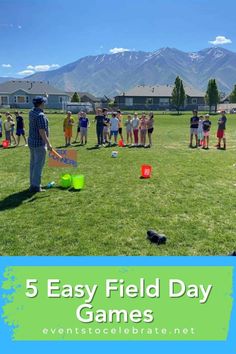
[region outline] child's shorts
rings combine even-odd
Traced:
[[[109,133],[109,127],[108,126],[104,126],[103,129],[103,133]]]
[[[203,133],[204,137],[209,137],[210,133],[210,131],[204,131]]]
[[[217,132],[217,138],[221,139],[224,138],[225,134],[225,131],[220,129],[218,129]]]
[[[118,131],[112,131],[111,129],[110,135],[113,136],[114,134],[115,138],[118,134]]]
[[[85,127],[81,127],[80,129],[80,133],[82,137],[87,137],[87,128]]]
[[[19,129],[16,131],[16,135],[19,136],[23,135],[24,137],[25,133],[24,129]]]
[[[194,135],[198,135],[198,128],[190,128],[190,134]]]
[[[66,128],[65,131],[65,137],[67,138],[71,138],[72,136],[72,129],[70,128]]]

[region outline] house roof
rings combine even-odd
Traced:
[[[141,85],[135,87],[124,93],[126,97],[127,96],[136,96],[157,97],[171,97],[174,86],[170,85],[166,85],[160,86],[162,85],[151,86]],[[191,97],[205,97],[204,93],[196,89],[190,87],[184,86],[185,91],[186,95],[187,95]],[[119,95],[122,96],[124,95]]]
[[[86,92],[78,92],[78,94],[80,97],[85,96],[87,96],[91,101],[96,102],[100,102],[101,100],[101,99],[95,96],[90,93]],[[67,93],[71,98],[74,94],[74,92],[67,92]]]
[[[50,85],[49,84],[48,82],[40,81],[18,80],[11,80],[13,81],[8,81],[1,84],[0,85],[0,93],[8,94],[12,94],[17,91],[19,90],[23,90],[24,91],[28,94],[37,95],[42,95],[46,93],[49,95],[66,95],[68,94]]]

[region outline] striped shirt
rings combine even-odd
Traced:
[[[46,135],[49,136],[48,121],[47,117],[46,116],[42,110],[38,108],[33,108],[29,113],[29,132],[28,143],[29,147],[36,147],[45,146],[45,143],[41,137],[39,131],[40,129],[44,129],[46,131]]]

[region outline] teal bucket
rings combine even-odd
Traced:
[[[71,187],[72,182],[72,178],[70,174],[66,174],[62,176],[61,177],[60,182],[60,186],[63,188],[67,188]]]
[[[74,189],[76,190],[80,190],[84,188],[84,184],[85,180],[84,175],[73,175],[72,178],[72,184]]]

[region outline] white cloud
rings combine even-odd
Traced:
[[[35,73],[35,71],[31,70],[24,70],[19,72],[18,71],[18,75],[21,75],[26,76],[31,75]]]
[[[232,43],[231,39],[227,38],[224,36],[216,36],[215,40],[211,41],[208,42],[214,45],[219,45],[228,44]]]
[[[22,29],[22,26],[20,25],[17,26],[18,29]]]
[[[41,64],[43,65],[38,65],[32,66],[34,65],[29,65],[27,66],[27,70],[34,70],[36,72],[47,71],[52,69],[56,69],[60,67],[60,65],[56,64]]]
[[[11,68],[13,66],[10,64],[2,64],[1,66],[4,68]]]
[[[131,50],[129,49],[124,48],[120,48],[114,47],[116,48],[113,48],[109,50],[111,52],[109,53],[115,54],[124,52],[129,51]]]

